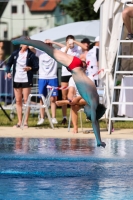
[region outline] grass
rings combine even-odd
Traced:
[[[15,116],[12,120],[12,122],[9,121],[9,120],[1,110],[0,111],[0,126],[12,126],[17,123],[17,117],[16,113]],[[115,122],[114,124],[114,128],[119,128],[132,129],[133,127],[133,122],[129,121],[118,121],[120,122]],[[68,125],[61,125],[62,116],[62,112],[61,108],[57,108],[56,117],[58,121],[58,124],[53,126],[56,126],[54,127],[60,128],[62,127],[67,128]],[[33,114],[30,114],[29,119],[29,127],[38,127],[38,126],[36,125],[38,120],[38,116],[37,114],[31,115]],[[88,122],[86,121],[86,117],[84,113],[82,113],[82,117],[83,127],[86,128],[91,128],[92,126],[90,121]],[[50,125],[48,119],[45,119],[45,121],[43,125],[39,126],[39,127],[43,127],[46,128],[50,127]],[[105,120],[100,120],[100,128],[106,128],[106,125]],[[68,117],[69,119],[70,108],[68,108]],[[9,114],[10,114],[10,111],[8,110],[5,111]],[[79,124],[79,128],[80,126],[80,121],[78,122]]]

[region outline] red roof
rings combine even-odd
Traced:
[[[46,11],[53,11],[56,7],[60,1],[61,0],[34,0],[30,1],[26,0],[25,1],[27,4],[31,12]]]

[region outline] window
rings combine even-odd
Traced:
[[[23,36],[28,36],[28,31],[27,30],[23,30]]]
[[[47,17],[44,17],[46,25],[50,24],[49,23],[49,17],[45,16]]]
[[[11,9],[11,13],[17,13],[17,6],[12,6]]]
[[[8,34],[7,29],[6,31],[5,29],[3,35],[5,40],[6,38],[7,40]]]
[[[47,18],[47,25],[49,25],[49,18]]]
[[[25,7],[26,6],[22,5],[22,13],[25,13]]]

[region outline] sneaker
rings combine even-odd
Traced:
[[[133,40],[133,34],[130,34],[128,33],[126,38],[124,39],[129,40]]]
[[[60,123],[64,125],[67,124],[67,119],[65,118],[63,118],[62,122]]]
[[[53,124],[57,124],[58,123],[56,119],[57,118],[52,118],[52,122]]]
[[[90,121],[87,117],[86,120],[86,122],[89,122]]]
[[[21,125],[17,124],[12,127],[14,128],[20,128],[20,126]]]
[[[37,125],[40,125],[44,123],[44,119],[42,118],[41,117],[37,123]]]

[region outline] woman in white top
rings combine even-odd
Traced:
[[[99,37],[98,35],[95,39],[95,44],[91,50],[90,49],[86,55],[87,71],[87,75],[90,76],[98,73],[99,57]],[[94,78],[95,84],[97,88],[98,86],[98,75],[96,75]]]
[[[43,94],[46,98],[47,94],[47,86],[50,85],[48,86],[58,87],[57,69],[57,62],[51,57],[46,53],[45,52],[38,49],[36,49],[32,47],[30,47],[31,51],[33,51],[39,59],[39,81],[38,79],[39,94]],[[52,122],[53,124],[57,124],[58,123],[56,117],[56,104],[55,102],[57,101],[58,91],[59,90],[55,89],[54,90],[51,95],[50,100],[51,110],[52,118]],[[40,110],[40,118],[38,122],[37,121],[37,125],[40,125],[44,123],[44,118],[45,110],[46,109],[42,108]],[[52,46],[51,42],[52,43],[58,46],[62,47],[65,46],[61,44],[47,39],[47,40],[44,41],[45,44],[47,41],[47,45]],[[41,105],[43,104],[42,99],[40,99],[40,103]]]
[[[39,64],[38,59],[32,51],[31,52],[27,45],[21,45],[21,48],[13,52],[10,57],[7,63],[6,70],[8,79],[9,78],[13,78],[13,84],[16,102],[16,105],[18,120],[17,124],[13,127],[18,128],[19,128],[21,124],[22,120],[22,94],[23,96],[23,100],[25,104],[27,101],[28,95],[30,94],[31,88],[33,85],[33,72],[34,72],[38,71],[39,67]],[[29,113],[28,112],[24,126],[26,129],[28,126],[28,117]],[[11,74],[11,68],[13,64],[13,74]]]

